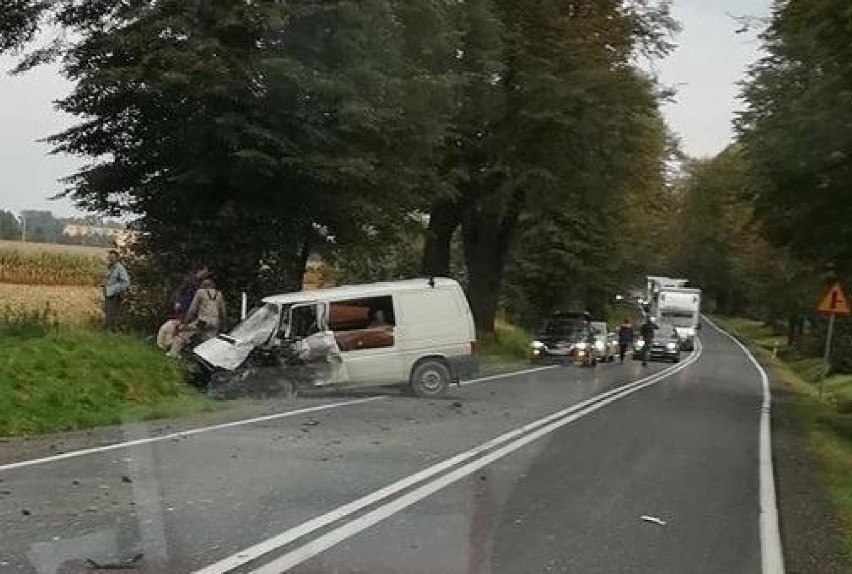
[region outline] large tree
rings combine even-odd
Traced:
[[[852,149],[852,98],[852,45],[849,41],[849,28],[852,23],[852,13],[844,0],[791,0],[776,3],[770,25],[762,36],[767,54],[752,69],[744,90],[746,109],[741,115],[738,124],[741,142],[765,184],[755,191],[755,208],[771,240],[804,258],[835,265],[842,274],[852,273],[852,227],[848,223],[852,217]]]
[[[532,3],[509,0],[470,2],[469,28],[480,32],[461,51],[468,76],[457,122],[461,135],[449,151],[447,173],[453,175],[453,194],[433,207],[424,265],[426,272],[446,272],[449,262],[450,237],[460,227],[466,256],[471,303],[479,331],[492,331],[504,275],[522,221],[535,226],[536,215],[551,209],[573,209],[571,216],[559,219],[563,222],[597,219],[598,207],[613,202],[624,188],[609,175],[626,173],[619,162],[631,161],[622,152],[634,115],[647,113],[648,90],[631,64],[640,50],[659,55],[668,49],[664,34],[672,29],[666,5],[649,7],[646,2],[588,1],[567,5],[553,2]],[[591,228],[588,223],[581,232],[576,224],[559,230],[570,237],[576,232],[578,239]]]
[[[51,138],[58,151],[92,158],[92,163],[69,179],[68,195],[84,208],[99,212],[136,214],[149,255],[173,272],[203,259],[227,270],[226,288],[251,288],[260,259],[273,267],[272,289],[299,289],[306,260],[318,245],[359,240],[374,220],[403,216],[426,203],[425,197],[438,187],[433,148],[444,141],[452,103],[453,34],[448,31],[451,8],[444,3],[403,0],[257,2],[160,0],[152,3],[103,0],[39,2],[17,2],[4,24],[17,23],[16,46],[32,32],[37,14],[53,18],[76,39],[69,44],[56,44],[25,59],[24,68],[60,54],[75,89],[58,107],[82,119],[78,125]]]

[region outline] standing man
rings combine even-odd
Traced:
[[[640,328],[640,334],[644,341],[644,345],[642,351],[642,365],[647,366],[650,358],[652,346],[653,346],[654,332],[658,327],[650,315],[646,315],[645,321]]]
[[[628,347],[632,344],[634,333],[634,328],[629,319],[625,318],[620,326],[618,334],[620,358],[620,362],[623,364]]]
[[[104,325],[105,329],[113,330],[117,327],[123,299],[130,286],[129,274],[120,259],[118,250],[113,249],[108,251],[108,265],[104,281],[102,285],[104,297]]]

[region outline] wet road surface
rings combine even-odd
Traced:
[[[559,572],[760,573],[758,434],[762,393],[760,378],[746,355],[729,340],[706,326],[698,350],[677,365],[655,363],[646,369],[634,362],[589,368],[554,367],[464,385],[442,400],[423,400],[390,393],[367,397],[312,397],[287,406],[291,414],[150,440],[146,425],[123,428],[123,441],[138,441],[133,445],[19,467],[0,466],[0,572],[82,572],[93,566],[139,559],[122,572],[186,572],[493,573]]]

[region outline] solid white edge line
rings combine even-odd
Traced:
[[[27,460],[0,465],[0,472],[44,464],[77,457],[174,439],[220,430],[295,416],[308,413],[355,405],[386,398],[381,396],[322,405],[267,415],[187,430],[169,434],[77,450],[41,458]]]
[[[693,353],[690,359],[680,365],[675,365],[649,376],[600,394],[499,436],[473,448],[390,484],[359,499],[355,500],[223,559],[195,572],[195,574],[219,574],[229,572],[263,556],[300,538],[394,495],[414,485],[452,468],[516,438],[571,414],[582,410],[616,395],[623,395],[646,384],[652,384],[667,377],[694,362],[692,356],[697,360],[697,353]],[[528,373],[551,368],[551,366],[523,372]]]
[[[76,450],[50,456],[4,464],[0,464],[0,472],[46,464],[83,456],[179,438],[183,438],[194,435],[300,415],[320,411],[370,402],[390,398],[387,396],[373,396],[373,397],[311,407],[240,420],[182,431],[159,436],[116,443],[89,448]],[[463,385],[485,382],[543,371],[554,367],[547,366],[537,368],[483,377],[464,382]]]
[[[691,366],[701,356],[700,343],[699,349],[691,355],[689,359],[669,369],[665,376],[655,376],[638,385],[622,388],[622,393],[607,398],[524,436],[496,450],[436,479],[357,518],[252,571],[252,574],[281,574],[349,538],[359,533],[484,467],[569,424],[610,404],[655,384]]]
[[[741,348],[760,374],[763,393],[760,421],[759,438],[759,481],[760,515],[761,560],[763,574],[784,574],[783,548],[780,533],[774,471],[772,455],[771,424],[771,391],[767,372],[745,345],[705,316],[704,319],[718,332],[726,336]]]

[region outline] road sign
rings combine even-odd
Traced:
[[[826,368],[826,374],[830,373],[831,369],[830,357],[832,348],[832,341],[834,332],[835,320],[837,315],[850,315],[850,309],[848,301],[841,284],[837,282],[832,287],[821,302],[818,308],[818,312],[830,314],[824,356],[824,360]],[[824,376],[820,378],[819,391],[819,396],[822,400]]]
[[[850,314],[850,308],[848,300],[840,283],[838,281],[830,290],[823,299],[818,307],[818,311],[822,313],[848,315]]]

